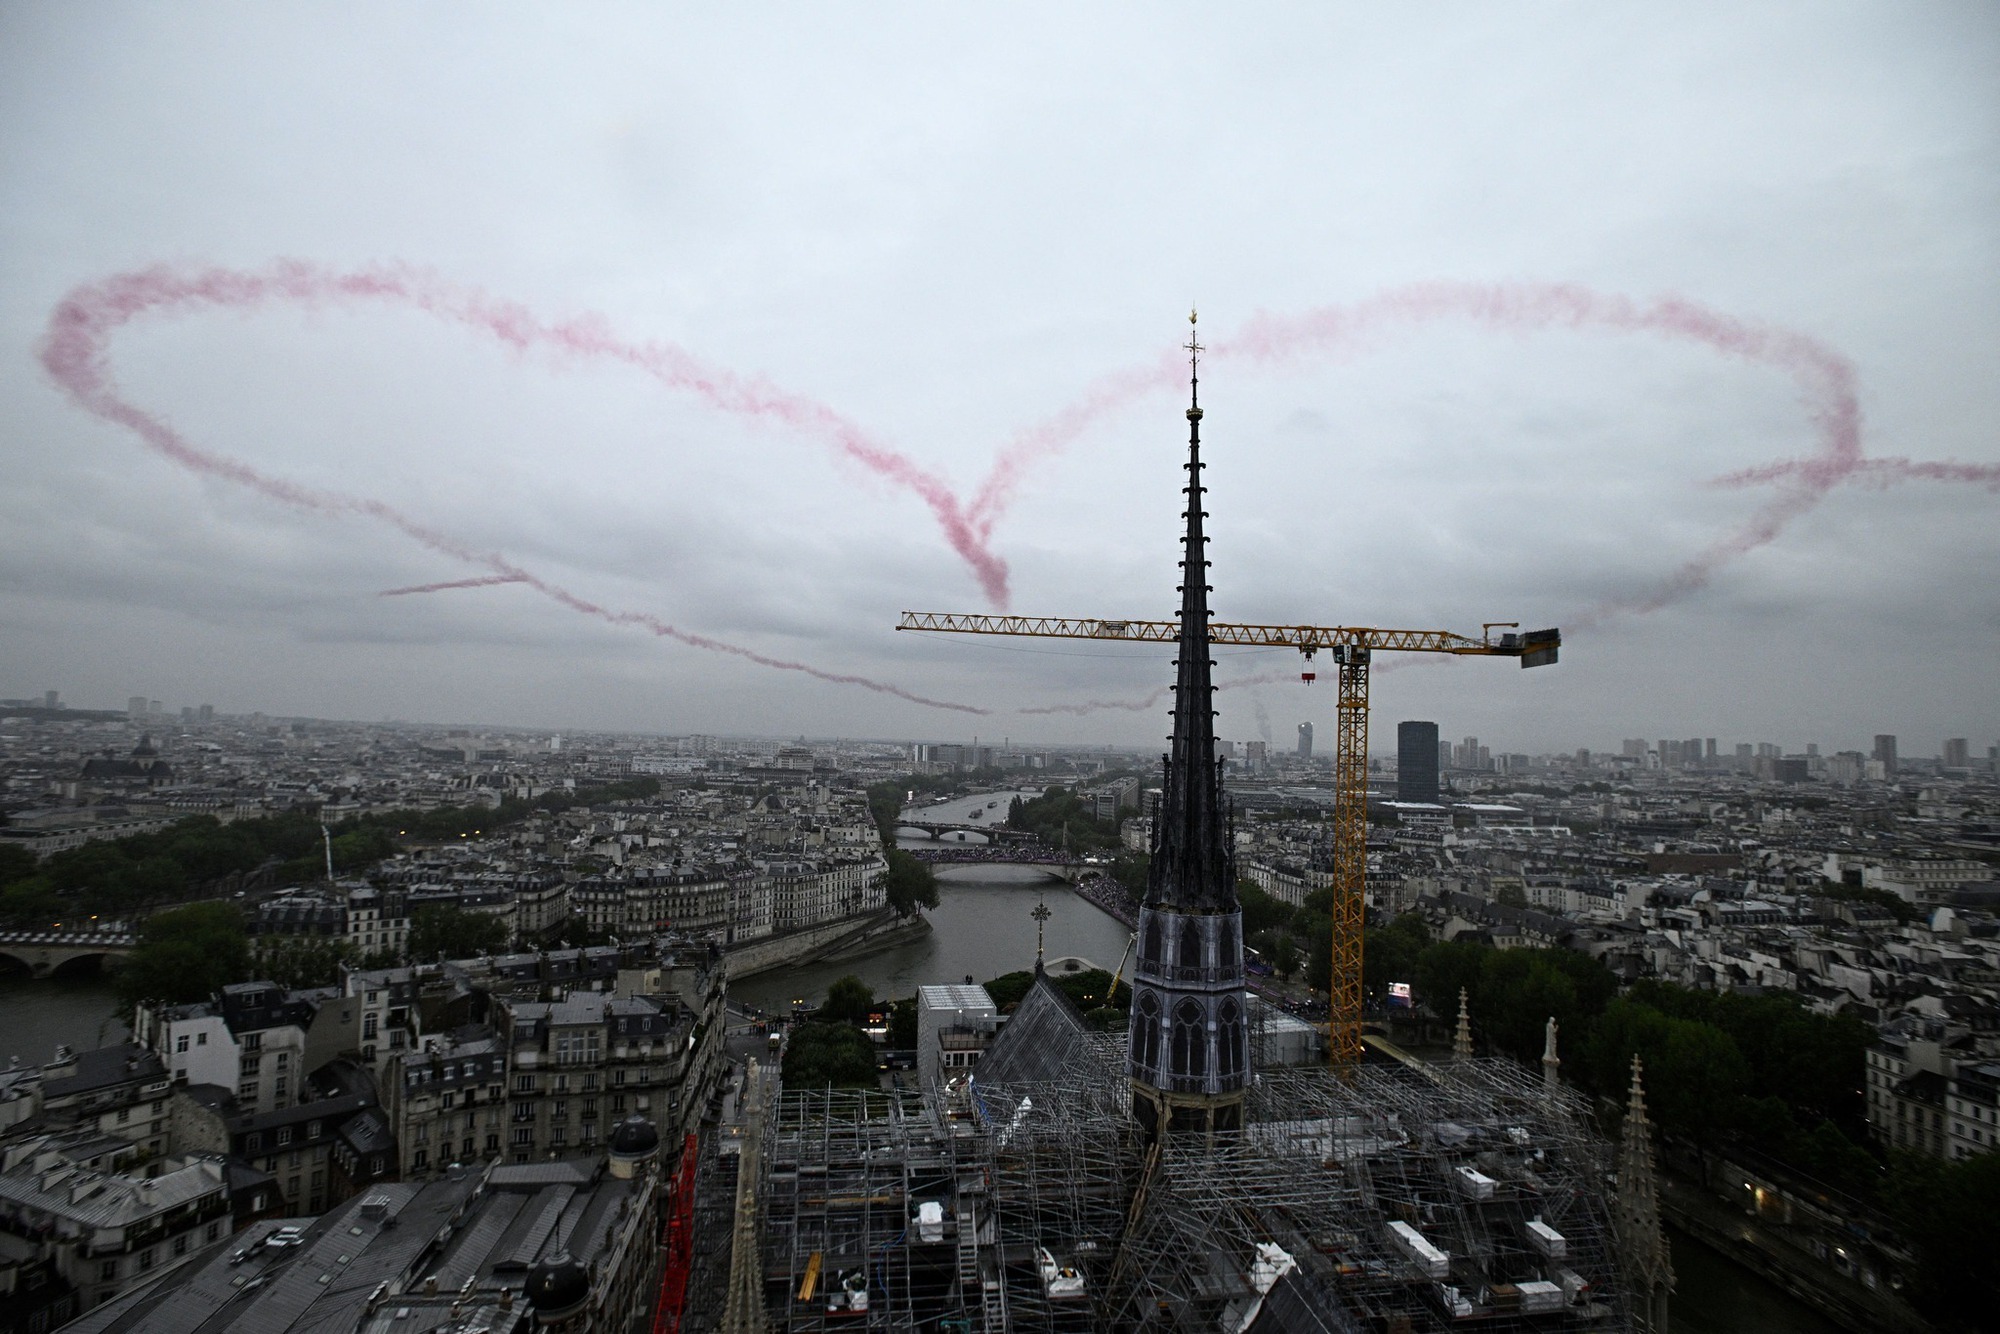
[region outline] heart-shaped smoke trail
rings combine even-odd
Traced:
[[[961,553],[1004,594],[1005,567],[985,556],[956,517],[956,501],[942,484],[895,453],[873,445],[829,409],[770,387],[703,368],[685,353],[663,344],[631,344],[612,338],[596,320],[547,325],[516,307],[400,269],[337,273],[290,261],[256,273],[209,268],[184,274],[164,267],[119,276],[74,291],[57,306],[41,348],[42,363],[51,376],[83,409],[130,430],[161,455],[194,472],[227,480],[289,505],[322,513],[372,518],[394,528],[433,552],[492,571],[480,579],[451,581],[436,587],[520,583],[579,613],[762,665],[956,712],[986,716],[988,709],[924,696],[889,683],[772,656],[678,627],[650,614],[609,609],[529,572],[497,554],[480,552],[380,500],[305,487],[235,459],[198,449],[164,420],[121,398],[109,370],[108,345],[118,329],[145,314],[204,308],[250,309],[278,302],[306,305],[361,298],[410,307],[482,330],[517,348],[541,347],[574,357],[610,359],[636,366],[676,388],[690,390],[720,409],[816,431],[859,462],[933,500],[942,525],[966,539]],[[430,585],[396,592],[436,591]]]
[[[1007,566],[991,549],[992,535],[1032,467],[1064,451],[1105,418],[1152,394],[1179,388],[1183,368],[1175,355],[1098,378],[1076,401],[1016,436],[1003,450],[969,506],[940,477],[872,438],[824,403],[705,364],[671,343],[619,339],[598,316],[547,321],[519,306],[406,267],[385,267],[346,272],[290,260],[259,271],[153,268],[79,288],[57,306],[41,354],[49,374],[84,408],[127,429],[183,467],[239,483],[290,505],[378,518],[435,552],[490,571],[484,576],[388,591],[397,595],[521,583],[579,612],[709,650],[942,708],[982,715],[990,710],[923,697],[889,684],[780,659],[676,628],[648,614],[607,610],[491,554],[477,552],[379,501],[304,488],[235,459],[198,450],[160,419],[119,397],[108,369],[108,345],[119,328],[147,314],[369,301],[411,308],[485,334],[520,351],[630,366],[721,411],[796,429],[921,499],[994,606],[1006,606]],[[1815,455],[1749,468],[1716,480],[1723,486],[1777,485],[1779,494],[1652,587],[1581,609],[1563,622],[1571,630],[1663,607],[1705,586],[1724,565],[1773,540],[1842,482],[1882,486],[1917,478],[2000,488],[2000,466],[1864,456],[1854,369],[1839,353],[1808,335],[1742,320],[1676,297],[1642,302],[1573,285],[1430,283],[1392,289],[1357,303],[1322,307],[1292,316],[1259,315],[1236,337],[1214,343],[1210,357],[1267,368],[1348,362],[1392,336],[1450,321],[1515,334],[1556,330],[1660,337],[1705,346],[1723,355],[1780,372],[1793,379],[1822,444]],[[1150,709],[1164,691],[1142,699],[1082,701],[1018,710],[1031,715]]]

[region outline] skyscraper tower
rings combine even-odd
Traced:
[[[1310,759],[1313,753],[1314,733],[1314,725],[1309,721],[1300,723],[1297,730],[1297,755],[1301,758]]]
[[[1403,721],[1398,724],[1398,748],[1397,797],[1400,802],[1436,803],[1439,798],[1439,745],[1437,724],[1429,721]]]
[[[1191,388],[1189,461],[1173,732],[1154,829],[1148,882],[1138,921],[1139,949],[1129,1030],[1128,1069],[1133,1085],[1133,1111],[1149,1140],[1173,1133],[1209,1134],[1239,1130],[1249,1066],[1241,924],[1230,828],[1215,745],[1202,498],[1198,392],[1198,340],[1190,333]]]

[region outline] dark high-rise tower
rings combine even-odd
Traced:
[[[1314,738],[1314,726],[1310,721],[1299,723],[1297,731],[1298,738],[1297,747],[1297,753],[1299,757],[1308,759],[1312,757]]]
[[[1440,755],[1437,724],[1429,721],[1403,721],[1398,724],[1398,762],[1397,791],[1398,801],[1436,803],[1439,798],[1439,761]]]
[[[1207,1133],[1240,1129],[1249,1064],[1240,905],[1236,894],[1232,839],[1215,745],[1202,498],[1198,393],[1198,340],[1190,336],[1191,386],[1189,461],[1173,732],[1154,829],[1148,884],[1138,921],[1138,961],[1134,976],[1128,1061],[1135,1115],[1150,1138],[1181,1131]]]

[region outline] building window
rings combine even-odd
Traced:
[[[293,1138],[293,1131],[291,1127],[280,1127],[277,1132],[277,1144],[281,1146],[287,1145],[291,1143]]]
[[[150,1247],[138,1253],[138,1267],[141,1272],[150,1271],[154,1266],[154,1252]]]
[[[176,1236],[173,1242],[173,1254],[177,1256],[185,1255],[188,1248],[188,1239],[186,1235]]]
[[[102,1262],[100,1269],[100,1281],[112,1281],[117,1278],[118,1266],[116,1259]]]
[[[177,1036],[175,1049],[177,1054],[184,1054],[189,1051],[190,1039],[185,1035]]]

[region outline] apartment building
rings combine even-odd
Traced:
[[[173,1083],[213,1085],[227,1089],[243,1107],[269,1113],[300,1101],[307,1074],[357,1046],[359,1007],[332,988],[292,992],[266,981],[227,985],[215,1000],[188,1004],[139,1007],[134,1024],[134,1039],[151,1047],[165,1065]]]

